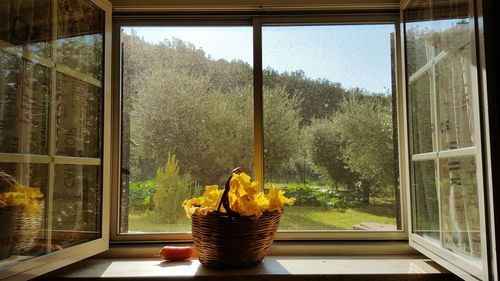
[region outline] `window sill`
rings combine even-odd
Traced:
[[[237,270],[213,270],[202,267],[197,259],[180,262],[166,262],[159,259],[145,258],[116,258],[112,259],[94,258],[88,259],[37,278],[41,280],[57,280],[70,279],[85,280],[102,279],[125,280],[154,280],[158,279],[167,280],[219,280],[224,279],[236,281],[241,280],[287,280],[381,280],[385,281],[398,280],[461,280],[424,256],[417,255],[363,255],[351,256],[269,256],[265,258],[264,262],[252,268]]]

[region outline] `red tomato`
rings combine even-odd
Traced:
[[[190,259],[193,253],[193,252],[191,247],[183,246],[166,246],[164,247],[163,247],[160,254],[163,259],[171,261],[180,261]]]

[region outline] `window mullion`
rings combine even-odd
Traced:
[[[60,73],[64,74],[71,77],[85,82],[86,83],[90,84],[99,88],[102,88],[102,82],[99,80],[90,76],[90,75],[82,73],[62,64],[56,63],[54,63],[55,67],[55,70]]]
[[[263,104],[263,87],[262,52],[262,24],[256,19],[253,20],[253,59],[254,63],[253,70],[254,82],[253,80],[254,96],[254,178],[261,184],[261,188],[264,188],[264,147]]]
[[[26,49],[19,51],[18,47],[12,44],[1,39],[0,40],[0,49],[5,52],[12,55],[23,59],[27,61],[35,63],[46,67],[49,68],[53,67],[53,62],[50,58],[42,57],[38,55],[33,55],[32,52]]]
[[[434,161],[435,169],[435,178],[436,192],[438,204],[438,216],[440,229],[443,229],[442,208],[441,199],[440,176],[440,171],[439,152],[440,148],[439,139],[439,121],[437,105],[437,94],[436,71],[436,67],[437,61],[435,55],[435,50],[433,46],[429,44],[427,54],[430,59],[431,66],[430,71],[430,90],[431,118],[431,122],[433,133],[433,151],[436,152]],[[443,245],[443,234],[440,230],[439,237],[440,245]]]
[[[45,163],[50,163],[51,159],[49,156],[45,155],[38,155],[24,154],[4,153],[0,153],[0,163],[38,163],[42,164]]]
[[[55,63],[57,60],[57,31],[58,27],[57,20],[57,0],[51,0],[52,18],[52,27],[51,31],[52,43],[52,59],[53,61],[51,69],[50,86],[50,107],[49,112],[50,116],[49,123],[49,156],[51,160],[49,164],[49,170],[47,188],[46,213],[47,221],[46,229],[47,237],[46,237],[48,246],[52,243],[52,239],[53,203],[53,197],[55,185],[55,165],[53,160],[56,153],[57,130],[56,126],[57,122],[56,112],[57,108],[57,72],[55,67]],[[48,252],[50,253],[51,249],[49,247]]]
[[[54,164],[61,165],[101,165],[101,159],[99,158],[90,158],[80,157],[60,156],[54,156],[52,161]]]

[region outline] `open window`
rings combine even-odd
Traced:
[[[111,4],[105,0],[9,0],[0,2],[0,242],[0,278],[27,279],[106,250],[109,246],[109,236],[116,241],[190,241],[190,225],[179,206],[183,199],[199,194],[204,185],[221,183],[233,166],[242,166],[260,182],[273,182],[298,199],[293,209],[287,210],[277,239],[293,241],[402,240],[466,280],[487,280],[498,270],[488,258],[495,257],[488,217],[493,200],[487,192],[490,164],[486,155],[488,126],[483,123],[488,106],[479,79],[477,54],[484,51],[479,39],[475,5],[484,1],[462,0],[401,0],[401,14],[357,13],[324,14],[295,11],[293,16],[233,14],[227,11],[218,15],[160,17],[117,17],[114,27],[115,43],[113,49],[115,95],[111,96]],[[358,3],[348,7],[364,8]]]
[[[222,186],[227,172],[238,166],[244,167],[251,176],[266,186],[270,182],[280,187],[286,195],[297,199],[295,205],[286,209],[278,234],[279,240],[340,239],[404,239],[406,235],[399,176],[400,154],[400,119],[396,81],[397,49],[396,17],[366,15],[362,17],[329,17],[283,18],[265,17],[234,20],[186,19],[141,20],[122,18],[116,21],[120,36],[115,45],[120,51],[119,70],[121,105],[121,126],[120,192],[116,197],[116,230],[111,232],[115,240],[190,240],[190,223],[181,206],[184,200],[201,193],[205,186],[216,184]]]
[[[409,147],[410,162],[411,228],[409,239],[411,245],[465,279],[487,279],[488,269],[485,206],[486,186],[483,179],[485,163],[483,158],[482,139],[483,132],[480,121],[480,97],[478,88],[474,10],[473,1],[415,1],[406,1],[402,9],[402,15],[404,23],[404,35]]]
[[[84,0],[72,1],[56,0],[30,1],[14,0],[0,3],[0,219],[1,223],[0,240],[0,279],[11,277],[27,279],[35,272],[39,274],[101,252],[108,248],[108,231],[110,140],[109,125],[110,23],[111,11],[109,2]]]

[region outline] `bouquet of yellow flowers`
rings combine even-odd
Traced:
[[[230,175],[223,190],[214,185],[206,187],[204,194],[200,197],[185,200],[183,204],[186,214],[192,221],[192,229],[194,245],[197,251],[200,262],[205,266],[219,268],[231,268],[252,266],[261,262],[272,243],[285,205],[292,205],[295,200],[284,196],[284,192],[270,183],[268,193],[261,191],[257,182],[251,181],[249,176],[238,167]]]
[[[40,215],[42,211],[43,195],[39,188],[28,187],[18,184],[14,186],[8,191],[0,193],[0,208],[11,207],[19,207],[26,216],[30,216],[34,217]]]
[[[253,216],[257,219],[266,211],[271,212],[275,211],[282,212],[284,205],[292,205],[295,199],[285,197],[284,192],[280,190],[273,184],[269,184],[269,190],[267,194],[260,190],[256,181],[251,181],[249,176],[242,171],[241,173],[233,173],[229,181],[229,188],[228,195],[230,210],[240,215],[247,216]],[[206,186],[203,196],[190,199],[184,201],[183,206],[189,219],[194,215],[206,215],[210,212],[219,211],[227,214],[227,210],[220,204],[225,190],[219,189],[217,185]]]
[[[20,184],[10,175],[4,172],[0,172],[0,180],[4,181],[8,185],[8,189],[0,191],[0,219],[5,227],[0,234],[0,259],[8,257],[10,255],[17,255],[22,254],[32,249],[41,227],[42,218],[44,207],[43,194],[38,187],[31,187]]]

